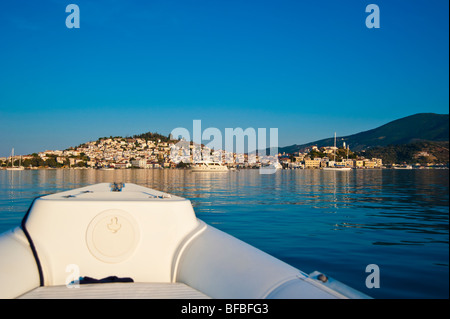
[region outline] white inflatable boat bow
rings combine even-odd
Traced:
[[[103,183],[39,197],[33,201],[20,226],[0,235],[0,298],[210,298],[232,299],[289,298],[367,298],[367,296],[317,271],[309,275],[215,228],[196,218],[193,208],[189,200],[133,184],[111,183]]]

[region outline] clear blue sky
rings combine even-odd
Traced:
[[[167,134],[176,127],[185,127],[191,130],[193,119],[201,119],[203,128],[216,127],[223,131],[227,127],[279,128],[279,146],[305,143],[337,134],[343,136],[373,128],[395,119],[421,112],[448,113],[449,86],[449,2],[445,0],[382,0],[359,1],[354,0],[290,1],[181,0],[175,1],[98,0],[42,1],[6,0],[0,2],[0,156],[8,156],[13,146],[18,154],[27,154],[48,149],[62,149],[104,136],[129,135],[151,131]],[[80,7],[80,29],[68,29],[65,24],[66,16],[65,8],[72,2]],[[380,29],[366,29],[366,5],[376,3],[380,9]]]

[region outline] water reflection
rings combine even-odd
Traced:
[[[190,199],[199,218],[302,269],[329,271],[334,272],[351,267],[363,267],[370,263],[385,263],[384,272],[390,272],[408,265],[410,275],[419,277],[424,268],[442,275],[439,268],[445,268],[444,277],[448,278],[448,244],[449,188],[448,171],[428,170],[357,170],[346,172],[311,170],[281,170],[272,175],[260,175],[257,170],[232,171],[225,173],[194,173],[187,170],[133,170],[106,171],[80,170],[0,171],[0,232],[17,225],[34,197],[42,195],[102,182],[115,182],[134,183]],[[379,292],[382,297],[402,296],[411,288],[397,287]],[[434,288],[422,293],[432,295],[443,289]],[[355,282],[355,288],[364,289],[363,283]],[[421,293],[421,283],[416,283],[419,297]],[[347,274],[341,273],[344,282]]]
[[[187,170],[116,170],[110,171],[88,170],[47,170],[25,171],[0,171],[0,203],[2,211],[14,211],[17,201],[29,201],[36,196],[88,185],[101,182],[115,182],[134,183],[191,199],[195,207],[213,207],[212,212],[216,209],[221,210],[221,205],[228,206],[222,211],[227,211],[231,205],[252,205],[255,209],[265,205],[282,206],[287,210],[295,210],[297,206],[319,212],[337,214],[341,212],[364,221],[364,223],[349,223],[347,219],[333,225],[349,228],[353,225],[370,229],[397,229],[408,230],[415,227],[417,232],[448,232],[448,206],[448,176],[435,171],[358,170],[350,172],[308,170],[280,171],[272,175],[260,175],[257,170],[232,171],[227,173],[194,173]]]

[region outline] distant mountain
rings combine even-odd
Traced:
[[[374,129],[343,137],[337,137],[337,146],[342,146],[343,142],[350,146],[351,150],[355,151],[359,151],[376,147],[406,144],[422,141],[449,141],[449,114],[420,113],[409,116],[393,121]],[[334,144],[334,137],[300,145],[293,145],[279,148],[279,152],[294,153],[314,145],[318,147],[331,146]]]

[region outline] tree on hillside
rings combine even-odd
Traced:
[[[166,136],[162,135],[158,133],[147,132],[147,133],[140,134],[138,135],[134,135],[133,138],[141,138],[147,141],[149,140],[154,141],[160,140],[163,142],[168,142],[169,140],[170,139]]]

